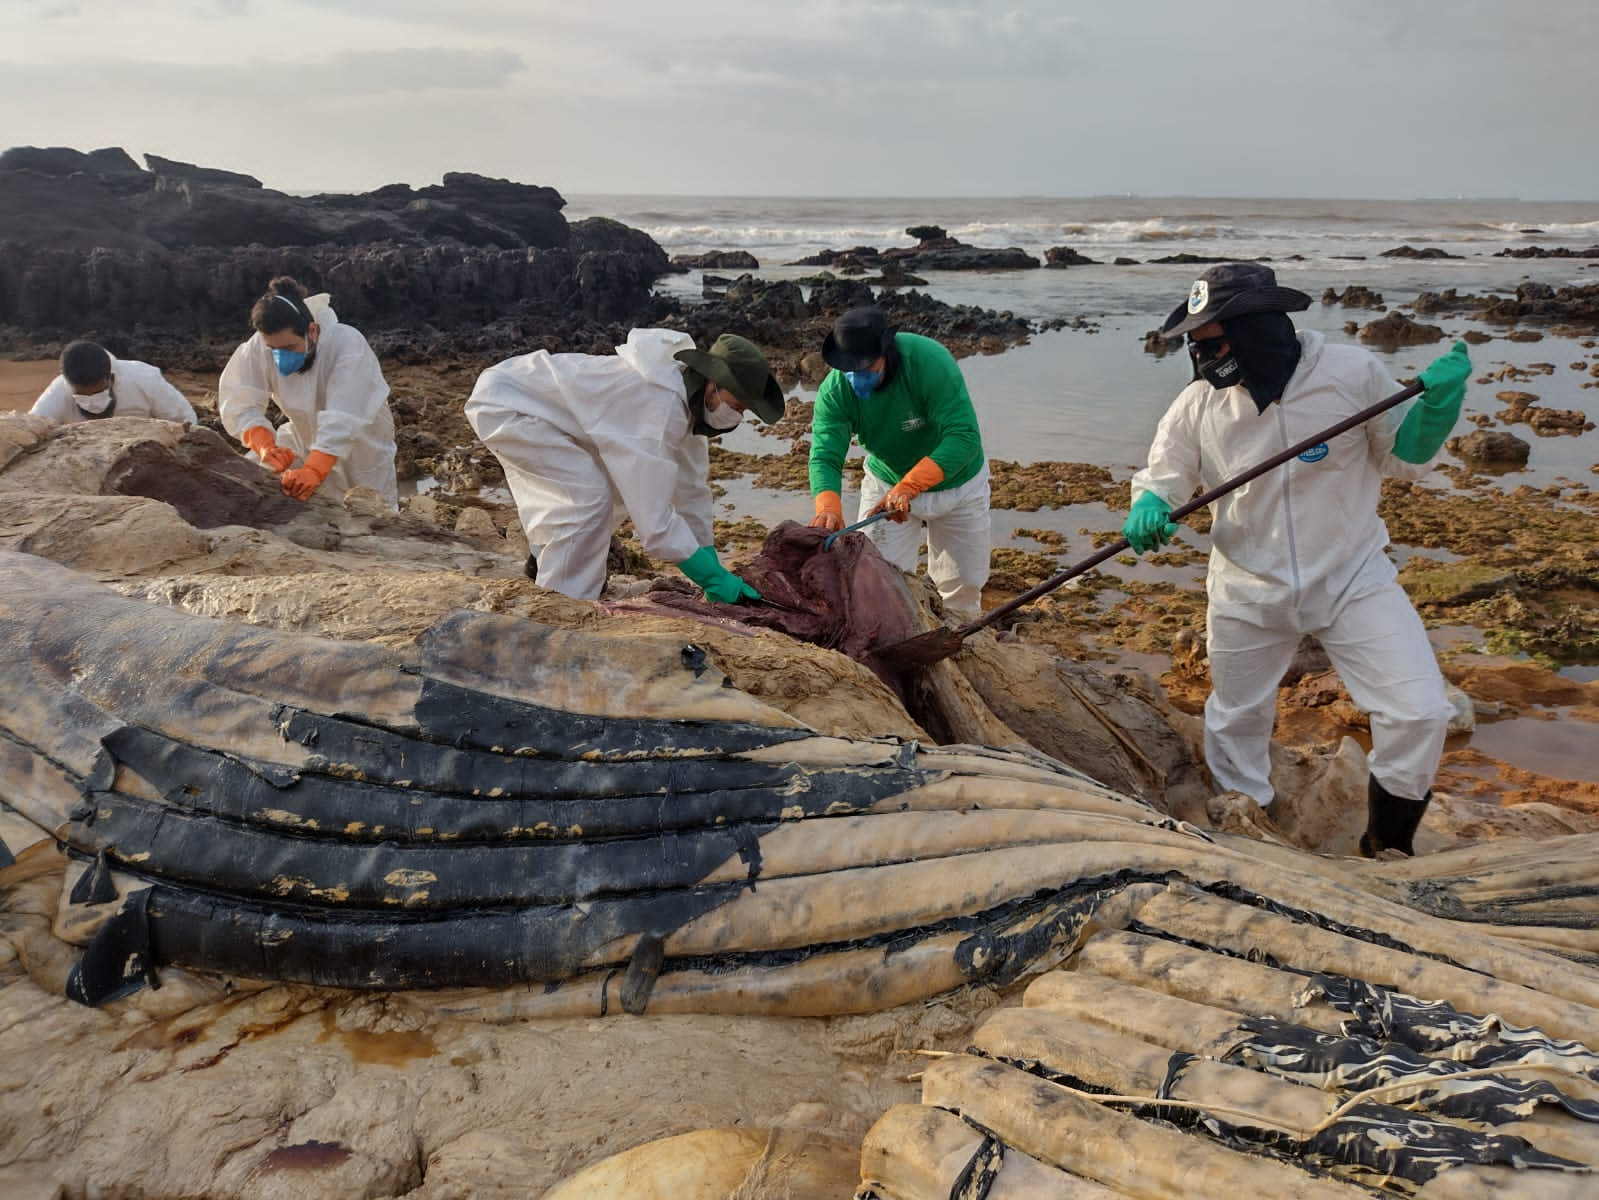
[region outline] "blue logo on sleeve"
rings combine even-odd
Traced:
[[[1306,450],[1297,456],[1299,460],[1308,463],[1316,463],[1328,456],[1329,450],[1327,443],[1322,442]]]

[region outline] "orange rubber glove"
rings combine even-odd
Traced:
[[[924,457],[908,471],[880,502],[871,509],[868,515],[887,510],[891,521],[902,522],[909,518],[911,502],[914,498],[944,480],[945,474],[941,467],[929,457]]]
[[[246,447],[255,453],[262,463],[275,473],[281,473],[292,464],[294,456],[292,451],[277,444],[273,430],[268,426],[255,426],[245,430],[241,436],[241,440]]]
[[[338,461],[336,457],[317,450],[312,450],[301,467],[284,472],[281,478],[282,489],[285,494],[302,501],[308,500],[325,480]]]
[[[830,533],[842,530],[845,524],[843,517],[841,498],[838,492],[829,490],[817,494],[814,498],[816,516],[809,522],[809,527],[822,529]]]

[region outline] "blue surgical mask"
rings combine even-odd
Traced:
[[[280,374],[286,376],[294,374],[305,366],[308,356],[306,352],[291,349],[279,348],[273,348],[272,354],[277,369]]]
[[[873,371],[855,371],[845,372],[846,377],[858,398],[865,400],[881,385],[885,374],[881,369]]]

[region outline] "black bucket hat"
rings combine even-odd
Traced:
[[[692,349],[679,350],[673,357],[734,394],[743,406],[768,424],[777,422],[785,413],[784,391],[772,374],[768,362],[760,349],[747,339],[735,334],[723,334],[717,338],[708,352]]]
[[[825,362],[831,367],[844,372],[867,370],[879,357],[887,356],[892,348],[894,332],[888,325],[883,311],[873,305],[848,310],[836,319],[832,331],[825,337],[822,353]]]
[[[1278,286],[1273,269],[1257,263],[1226,263],[1207,268],[1194,283],[1186,302],[1175,307],[1164,323],[1161,333],[1166,340],[1175,340],[1192,330],[1213,322],[1252,313],[1303,311],[1311,305],[1311,296],[1294,289]]]

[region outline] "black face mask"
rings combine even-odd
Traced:
[[[1236,356],[1228,349],[1222,353],[1221,348],[1228,340],[1225,334],[1214,338],[1189,341],[1188,348],[1193,364],[1196,379],[1202,378],[1213,387],[1219,390],[1238,385],[1242,382],[1242,368]]]
[[[1299,362],[1300,346],[1291,319],[1282,312],[1264,312],[1235,317],[1223,322],[1224,333],[1214,338],[1190,342],[1188,348],[1194,364],[1195,378],[1202,378],[1218,389],[1240,385],[1247,386],[1258,412],[1264,412],[1269,405],[1281,397]],[[1228,347],[1225,353],[1219,352],[1224,344]]]
[[[1299,362],[1301,349],[1292,321],[1285,312],[1262,312],[1229,319],[1223,325],[1232,353],[1238,360],[1243,378],[1260,413],[1281,397]]]

